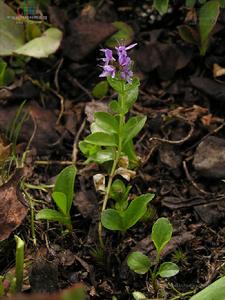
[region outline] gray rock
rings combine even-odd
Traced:
[[[193,163],[194,167],[198,172],[200,175],[205,177],[217,179],[225,179],[225,140],[214,136],[209,136],[199,144],[194,155],[194,159]]]

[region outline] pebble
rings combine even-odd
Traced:
[[[209,136],[199,144],[194,155],[193,165],[195,169],[201,176],[209,178],[218,179],[225,179],[225,139],[223,139],[213,136]]]

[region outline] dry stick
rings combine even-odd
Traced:
[[[193,124],[189,123],[188,123],[191,127],[189,132],[187,136],[180,140],[175,141],[171,140],[169,140],[161,138],[153,137],[148,140],[150,141],[156,141],[154,140],[170,144],[179,145],[187,141],[192,136],[194,129],[194,128]]]
[[[86,118],[85,118],[81,125],[81,126],[78,131],[75,137],[73,145],[72,160],[73,163],[75,164],[77,160],[77,155],[78,151],[77,147],[79,140],[81,134],[85,127],[86,123]]]
[[[67,73],[66,76],[67,78],[73,86],[78,87],[84,92],[85,92],[92,102],[93,98],[90,92],[79,82],[76,78],[71,76],[71,75]]]
[[[198,185],[193,179],[190,174],[188,170],[186,161],[184,159],[183,163],[183,167],[187,178],[196,189],[200,192],[206,195],[210,195],[213,193],[207,192],[199,187]]]
[[[58,93],[59,91],[60,90],[58,76],[59,78],[59,72],[64,61],[64,58],[62,58],[59,63],[55,73],[54,82]]]

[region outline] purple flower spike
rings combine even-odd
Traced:
[[[113,78],[115,77],[116,71],[115,67],[110,65],[104,65],[103,68],[103,72],[98,76],[100,77],[104,77],[111,76]]]

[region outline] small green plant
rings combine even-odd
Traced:
[[[146,116],[133,116],[128,119],[125,117],[132,107],[138,96],[139,86],[140,83],[138,79],[133,77],[132,66],[132,61],[128,56],[127,51],[137,45],[134,44],[127,47],[123,46],[115,47],[118,56],[117,61],[113,56],[112,50],[106,49],[101,50],[106,55],[103,59],[104,65],[102,66],[103,71],[100,77],[107,77],[108,83],[118,95],[118,100],[112,100],[109,104],[109,112],[97,112],[94,116],[94,121],[91,125],[91,134],[79,143],[80,150],[87,158],[86,163],[94,162],[99,164],[103,164],[107,163],[109,167],[108,176],[108,184],[104,191],[104,186],[105,176],[101,174],[96,174],[101,182],[101,189],[104,193],[104,197],[101,215],[101,221],[99,224],[99,237],[102,248],[104,246],[101,235],[102,231],[102,225],[109,230],[114,230],[125,231],[137,223],[143,216],[146,212],[148,203],[153,199],[154,195],[149,193],[138,197],[129,202],[129,196],[130,186],[126,187],[123,181],[114,177],[120,176],[128,180],[135,175],[135,171],[130,170],[138,165],[139,161],[134,148],[134,139],[144,126],[146,121]],[[113,201],[113,208],[107,208],[109,198]]]
[[[209,0],[211,1],[203,0],[185,0],[185,7],[188,9],[194,9],[195,6],[197,6],[198,23],[197,26],[192,26],[182,25],[178,27],[179,34],[183,40],[189,43],[196,45],[200,49],[200,54],[204,56],[207,50],[213,30],[217,22],[218,17],[220,12],[220,8],[223,8],[225,5],[225,0]],[[153,3],[154,8],[162,15],[167,13],[169,5],[169,0],[154,0]]]
[[[8,291],[12,294],[18,293],[22,291],[23,282],[24,270],[24,251],[25,243],[19,236],[15,235],[14,237],[16,242],[16,257],[15,270],[15,274],[7,274],[3,276],[0,276],[0,297],[4,296],[7,292]],[[5,290],[4,283],[8,281],[8,286],[7,290]]]
[[[157,220],[154,224],[152,228],[152,232],[151,237],[157,252],[156,259],[154,268],[151,266],[151,262],[148,256],[145,255],[140,252],[133,252],[128,256],[127,263],[130,269],[139,274],[144,274],[149,272],[151,277],[153,287],[156,292],[158,289],[157,281],[157,277],[167,278],[174,276],[179,272],[179,268],[175,263],[169,262],[164,262],[160,264],[160,258],[161,254],[167,243],[171,240],[172,234],[173,229],[171,224],[167,218],[162,217]]]
[[[58,209],[59,210],[51,209],[41,209],[36,216],[37,220],[43,219],[51,221],[56,221],[62,224],[67,226],[67,227],[70,232],[72,231],[72,227],[70,213],[71,208],[74,195],[74,188],[75,178],[77,171],[75,166],[71,165],[63,169],[57,177],[56,180],[52,195],[52,197]]]

